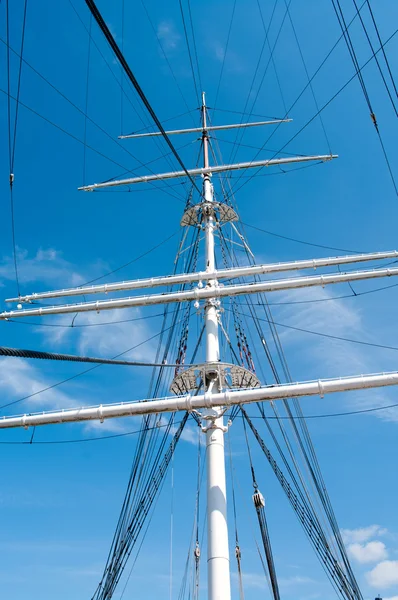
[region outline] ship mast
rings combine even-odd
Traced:
[[[336,155],[319,155],[269,159],[226,165],[209,165],[209,131],[278,124],[290,120],[284,119],[272,121],[215,126],[208,127],[205,96],[203,92],[201,109],[202,119],[201,128],[173,130],[166,133],[161,126],[161,135],[188,134],[201,131],[203,150],[203,167],[91,184],[79,189],[87,191],[164,179],[202,176],[201,201],[188,207],[181,220],[181,225],[199,227],[204,231],[205,245],[205,259],[204,272],[183,273],[130,281],[41,292],[9,299],[19,303],[17,309],[0,313],[0,320],[22,318],[26,316],[41,316],[164,304],[172,302],[203,302],[205,333],[205,360],[203,364],[190,365],[176,373],[170,389],[176,396],[162,398],[46,412],[15,417],[9,416],[0,418],[0,429],[92,420],[103,420],[124,416],[156,414],[184,410],[200,416],[202,432],[206,435],[207,485],[207,498],[208,600],[227,600],[231,599],[226,489],[224,435],[229,428],[224,422],[224,414],[229,407],[249,403],[327,394],[337,392],[398,385],[398,372],[268,386],[262,387],[255,374],[239,365],[222,362],[220,356],[219,333],[220,306],[221,298],[244,294],[251,294],[325,285],[384,277],[398,276],[398,268],[387,268],[272,280],[219,286],[218,280],[344,264],[396,257],[398,253],[393,251],[252,266],[216,269],[215,256],[215,230],[222,223],[239,220],[231,206],[215,200],[211,174],[282,164],[332,160]],[[22,304],[41,299],[139,289],[188,283],[198,284],[188,290],[96,301],[22,309]],[[159,131],[122,137],[141,137],[158,136]],[[109,40],[112,36],[105,24],[101,22]]]
[[[216,407],[203,412],[203,423],[202,430],[206,433],[207,479],[207,532],[208,600],[230,600],[230,574],[227,513],[224,438],[227,429],[224,425],[224,410],[220,407]],[[210,172],[205,172],[203,176],[203,189],[202,208],[203,226],[205,233],[205,264],[206,272],[215,272],[215,250],[214,243],[215,215],[212,205],[214,201],[214,194]],[[206,345],[206,363],[211,364],[218,363],[220,359],[218,321],[218,309],[220,302],[215,296],[206,300],[204,309]],[[209,145],[205,97],[204,91],[202,97],[202,134],[204,169],[209,169]],[[220,387],[216,372],[211,372],[206,377],[205,382],[206,392],[220,392]],[[211,289],[217,287],[217,279],[211,279],[207,284]]]

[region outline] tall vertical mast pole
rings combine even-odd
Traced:
[[[207,451],[207,510],[208,532],[208,600],[230,600],[230,574],[227,517],[225,463],[224,440],[225,427],[222,411],[218,409],[208,409],[204,416]],[[214,200],[210,173],[205,173],[203,179],[203,224],[205,231],[205,256],[207,272],[214,272],[215,266],[214,233],[215,223],[214,213],[211,209],[211,204]],[[218,309],[219,301],[215,298],[210,298],[205,305],[206,362],[213,363],[220,361],[220,354],[218,332]],[[204,164],[205,169],[209,167],[209,154],[205,96],[203,92],[202,97],[202,133]],[[206,390],[215,392],[219,391],[219,381],[210,377],[206,381]],[[217,280],[209,280],[207,285],[214,288],[217,284]]]

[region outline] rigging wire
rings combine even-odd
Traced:
[[[141,429],[137,430],[131,431],[115,434],[112,434],[104,436],[98,436],[86,438],[78,439],[55,440],[33,441],[6,441],[0,440],[0,444],[5,445],[45,445],[68,444],[82,443],[105,440],[114,439],[125,437],[142,433],[145,429]],[[167,424],[158,423],[153,427],[149,429],[154,430],[167,427]],[[176,421],[175,424],[180,424],[180,421]]]
[[[315,335],[327,338],[352,343],[374,347],[383,349],[392,350],[398,351],[398,347],[381,344],[377,343],[367,342],[363,340],[358,340],[345,337],[338,336],[321,332],[298,327],[284,324],[273,321],[273,325],[297,331],[304,333]],[[267,322],[269,320],[258,317],[259,320]],[[243,313],[239,313],[243,316],[250,316]]]
[[[364,97],[369,109],[371,119],[376,131],[390,176],[393,184],[396,195],[398,196],[398,189],[387,152],[382,138],[377,120],[361,70],[359,65],[354,46],[349,33],[347,29],[345,29],[344,36],[345,41],[356,72],[355,74],[358,78],[363,92]],[[339,0],[332,0],[332,4],[334,9],[340,26],[343,32],[346,25],[345,18]],[[370,44],[372,51],[372,56],[378,64],[377,54],[374,50],[372,44]]]
[[[297,243],[310,246],[315,247],[332,250],[340,252],[351,253],[362,253],[362,251],[351,249],[342,248],[319,244],[287,236],[266,230],[257,226],[248,223],[242,222],[242,225],[269,235]]]
[[[335,94],[320,108],[319,112],[323,112],[327,106],[332,103],[352,81],[357,77],[356,71]],[[280,149],[276,155],[283,150],[305,129],[317,118],[318,113],[315,113]],[[398,28],[389,36],[382,46],[378,48],[374,54],[359,68],[359,73],[374,59],[374,55],[377,55],[395,36],[398,32]],[[331,54],[339,42],[343,37],[343,33],[341,35],[335,44],[329,52],[311,78],[312,81]],[[240,186],[236,187],[237,183],[235,185],[233,192],[235,193],[245,185],[264,168],[261,167],[253,174]],[[277,124],[270,136],[264,141],[263,149],[279,128],[280,124]],[[308,86],[307,83],[289,110],[297,103]],[[354,18],[346,27],[344,31],[348,30]],[[259,150],[252,160],[256,159],[260,151]],[[236,179],[239,181],[240,177]]]
[[[213,111],[216,110],[220,87],[224,71],[225,64],[227,53],[228,53],[230,37],[235,15],[236,5],[237,0],[234,0],[227,36],[227,37],[221,68],[215,97]]]
[[[160,38],[155,27],[145,3],[144,0],[140,0],[145,13],[162,52],[164,59],[165,59],[171,74],[181,97],[189,113],[195,126],[196,123],[192,115],[192,110],[190,110],[189,106],[180,86],[178,82],[177,78],[166,53]],[[123,53],[123,47],[122,50]]]
[[[18,295],[20,294],[20,289],[18,267],[16,242],[15,227],[15,212],[13,191],[15,154],[19,110],[22,69],[22,60],[24,45],[26,25],[27,5],[27,0],[24,3],[20,56],[17,86],[17,94],[15,100],[15,111],[13,133],[12,135],[11,110],[11,76],[10,53],[10,23],[9,0],[6,0],[6,33],[7,59],[7,105],[8,127],[9,172],[9,193],[10,199],[11,229],[14,267],[16,284]]]
[[[337,593],[348,598],[352,599],[354,590],[351,587],[339,563],[333,556],[330,550],[329,543],[319,523],[317,515],[309,506],[293,473],[283,454],[281,455],[297,493],[295,493],[291,485],[257,431],[252,422],[243,408],[241,408],[242,413],[245,420],[249,425],[255,437],[272,468],[303,528],[310,542],[313,546],[325,572]],[[277,442],[276,442],[278,450],[281,450]]]
[[[327,518],[334,539],[339,547],[334,549],[336,556],[340,556],[345,572],[340,572],[339,577],[344,583],[345,589],[353,589],[358,597],[361,597],[359,589],[350,565],[327,493],[305,421],[299,421],[302,431],[302,437],[292,418],[289,421],[293,431],[294,437],[301,455],[304,461],[304,466],[310,477],[310,484],[314,487],[315,501],[325,510],[321,512],[323,519]],[[271,315],[267,300],[264,294],[259,294],[259,299],[263,299],[261,304],[266,314],[272,336],[285,377],[290,381],[291,378],[281,343]],[[251,314],[277,384],[280,383],[280,377],[275,363],[269,351],[259,320],[253,307]],[[282,420],[276,419],[292,461],[309,502],[313,506],[309,493],[286,432],[282,426]],[[289,417],[293,416],[288,400],[281,401]],[[300,404],[294,398],[293,405],[298,415],[302,415]],[[249,262],[252,262],[252,255],[245,242],[244,246]],[[286,462],[282,448],[278,446],[281,455]],[[275,442],[276,438],[268,425],[267,425]],[[273,409],[277,418],[276,407],[272,404]],[[337,560],[331,555],[332,562]],[[241,239],[245,238],[239,234]]]
[[[75,135],[29,106],[25,103],[20,100],[19,104],[30,112],[34,114],[66,135],[81,144],[84,144],[83,140],[82,140]],[[128,169],[123,165],[97,149],[89,144],[86,144],[88,148],[103,158],[111,162],[120,168],[127,172],[131,173],[132,171]],[[180,202],[182,202],[181,198],[170,192],[166,189],[170,186],[164,186],[157,189],[163,192],[176,199]],[[0,88],[0,92],[6,95],[8,95],[4,89]],[[11,100],[16,100],[15,96],[10,95]]]
[[[145,125],[144,119],[148,119],[143,107],[140,104],[138,105],[142,112],[144,116],[141,116],[134,105],[129,96],[126,92],[123,84],[120,80],[120,77],[116,74],[100,49],[98,45],[92,36],[92,42],[96,48],[101,57],[107,66],[112,76],[117,84],[121,88],[121,93],[129,102],[131,107],[143,125]],[[68,0],[76,16],[85,30],[89,36],[89,31],[84,22],[80,16],[72,2],[72,0]],[[161,152],[161,146],[159,141],[156,137],[152,140]],[[172,169],[174,167],[167,157],[166,159]],[[121,72],[123,69],[121,65]]]
[[[304,69],[309,87],[312,95],[315,107],[317,112],[319,112],[319,105],[315,93],[314,89],[304,57],[295,26],[292,17],[287,0],[284,0],[289,19],[297,46]],[[322,115],[323,114],[319,113],[319,118],[321,126],[325,139],[330,154],[332,154],[331,145],[326,130]],[[358,13],[359,17],[360,15],[359,11]],[[286,115],[287,113],[286,109],[285,111]]]
[[[32,359],[36,359],[60,361],[87,363],[91,363],[128,366],[149,367],[164,367],[173,368],[180,367],[182,363],[157,363],[153,362],[151,363],[139,361],[125,361],[102,358],[94,357],[81,356],[66,354],[38,351],[0,346],[0,356],[9,357],[14,357]],[[196,366],[188,363],[184,366]]]
[[[200,105],[200,96],[196,79],[195,71],[192,58],[187,29],[182,2],[182,0],[179,0],[179,4],[182,21],[184,33],[185,40],[188,52],[190,66],[192,74],[192,79],[194,86],[197,102]]]
[[[228,437],[227,435],[230,472],[231,484],[232,496],[233,512],[234,518],[235,540],[235,556],[237,563],[238,574],[239,588],[239,596],[240,600],[244,600],[244,593],[242,573],[241,562],[242,555],[240,546],[239,541],[237,525],[237,514],[236,505],[235,490],[233,470],[232,461],[232,455],[230,434],[228,429]]]
[[[366,3],[373,23],[378,39],[379,43],[382,48],[382,52],[391,80],[396,95],[398,98],[398,91],[389,63],[386,53],[384,49],[379,31],[370,2],[370,0],[366,0]]]
[[[251,109],[249,112],[247,109],[250,100],[261,62],[267,41],[270,29],[272,25],[278,1],[279,0],[275,0],[270,18],[263,42],[261,47],[260,52],[251,82],[248,94],[247,94],[243,111],[240,122],[242,125],[244,117],[249,113],[249,118],[256,103],[252,103]],[[244,129],[240,133],[239,129],[235,134],[234,144],[231,150],[228,161],[229,163],[233,161],[237,153],[240,141],[242,141],[244,133]],[[285,13],[277,38],[278,38],[283,26],[287,14]],[[261,88],[264,78],[260,84],[258,92]],[[268,61],[267,69],[270,61]]]
[[[396,116],[398,117],[398,111],[386,80],[384,74],[377,56],[375,56],[375,61],[381,77],[394,111]],[[374,48],[362,16],[359,12],[358,6],[356,0],[353,0],[354,5],[356,10],[366,37],[370,47],[371,51],[374,52]]]
[[[259,490],[255,474],[250,447],[247,434],[245,418],[243,412],[242,416],[242,420],[249,460],[252,478],[252,484],[254,489],[253,500],[258,519],[264,550],[266,557],[268,571],[271,584],[272,595],[275,600],[280,600],[280,595],[274,560],[265,512],[265,503],[264,498]]]
[[[284,110],[285,113],[287,113],[287,108],[279,76],[276,67],[276,63],[274,57],[274,50],[276,46],[272,49],[270,44],[268,35],[266,36],[268,49],[270,53],[270,57],[274,71]],[[263,27],[265,33],[266,31],[266,27],[261,5],[259,0],[257,0],[257,6],[259,10],[261,20]],[[288,11],[287,4],[285,0],[285,4]],[[252,107],[254,109],[255,102]]]
[[[91,49],[91,43],[92,35],[91,37],[92,23],[92,16],[90,13],[89,26],[89,32],[88,49],[87,56],[86,77],[85,100],[84,120],[83,151],[83,185],[87,184],[86,183],[86,152],[87,148],[86,144],[87,140],[87,118],[88,110],[89,88],[90,65]]]
[[[108,326],[117,324],[126,323],[160,317],[163,316],[163,313],[157,313],[157,314],[138,317],[133,318],[129,319],[125,319],[114,321],[95,323],[75,324],[73,320],[71,324],[63,324],[59,323],[55,324],[34,322],[31,322],[23,320],[13,320],[11,319],[6,322],[18,323],[38,327],[52,327],[59,328],[76,329],[88,327]]]
[[[127,267],[148,255],[163,245],[176,236],[179,230],[177,230],[163,240],[153,246],[148,250],[131,260],[116,268],[98,277],[85,282],[82,286],[88,285],[115,273]]]
[[[192,13],[190,0],[187,0],[189,17],[191,32],[193,44],[195,59],[198,76],[198,78],[200,90],[204,90],[202,85],[200,69],[196,42],[195,32],[194,28],[193,23]],[[202,102],[199,102],[200,107],[201,106]]]
[[[85,370],[71,376],[63,380],[57,382],[18,399],[7,403],[0,406],[0,410],[36,396],[44,392],[48,391],[66,383],[90,372],[101,367],[101,364],[98,364]],[[133,350],[158,337],[162,334],[162,330],[160,333],[157,333],[143,341],[120,353],[119,353],[112,358],[116,359],[125,354]]]
[[[104,20],[95,3],[93,0],[85,0],[88,7],[109,44],[115,55],[119,61],[141,100],[151,116],[173,154],[191,182],[200,194],[201,196],[201,191],[192,177],[187,170],[182,160],[167,134],[138,82],[133,73]]]
[[[2,43],[32,71],[54,91],[83,116],[86,122],[88,121],[116,145],[124,151],[138,163],[140,167],[148,168],[149,165],[161,159],[168,159],[172,152],[167,153],[163,152],[156,158],[144,163],[130,151],[112,135],[87,114],[87,106],[85,111],[78,106],[59,89],[44,76],[30,63],[19,53],[10,46],[7,41],[0,38],[0,42]],[[26,105],[21,104],[26,108],[49,123],[84,145],[84,147],[93,151],[124,169],[122,175],[129,173],[137,175],[131,168],[127,169],[109,157],[103,154],[87,144],[85,139],[81,140],[61,128],[57,125]],[[150,187],[159,190],[163,189],[155,184]],[[166,181],[165,187],[176,187]],[[192,143],[190,143],[178,148],[179,151]],[[91,35],[89,37],[90,44],[94,41]],[[154,170],[148,169],[153,174],[155,174]],[[88,85],[86,76],[86,90]],[[114,177],[107,180],[105,181],[111,181]]]

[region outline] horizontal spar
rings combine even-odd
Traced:
[[[15,298],[6,299],[6,302],[28,302],[43,299],[100,293],[105,293],[180,284],[193,282],[227,278],[231,279],[240,277],[313,268],[314,269],[322,267],[331,266],[376,260],[398,258],[398,251],[387,251],[383,252],[367,253],[338,257],[334,257],[268,264],[222,269],[209,272],[186,273],[169,276],[163,276],[105,284],[86,286],[36,293]]]
[[[85,191],[92,191],[99,189],[124,185],[128,185],[168,179],[186,177],[188,175],[192,176],[216,173],[251,168],[265,167],[278,165],[312,161],[314,160],[323,161],[329,161],[339,156],[335,155],[316,155],[314,156],[304,156],[264,160],[231,164],[229,165],[221,165],[190,169],[186,171],[178,171],[152,175],[130,178],[122,180],[115,180],[102,183],[97,183],[86,186],[79,187],[78,190]]]
[[[166,131],[166,135],[206,132],[240,128],[253,127],[283,123],[292,121],[292,119],[280,119],[276,120],[272,120],[259,122],[251,122],[226,125],[210,126],[205,128],[201,127]],[[123,135],[119,136],[119,139],[127,139],[158,136],[164,135],[161,132],[157,131],[155,132],[151,132]]]
[[[246,284],[198,288],[192,290],[133,297],[54,306],[0,312],[0,320],[14,319],[26,316],[43,316],[51,314],[62,314],[116,309],[188,301],[194,301],[203,299],[216,298],[258,293],[280,291],[307,287],[322,286],[333,284],[398,275],[398,268],[389,268],[353,272],[285,279]]]
[[[322,396],[331,393],[389,386],[398,385],[398,372],[367,375],[286,384],[246,390],[234,390],[216,394],[186,395],[178,397],[170,397],[154,400],[146,400],[135,402],[113,404],[54,411],[11,417],[4,417],[0,419],[0,429],[22,427],[26,428],[33,426],[94,420],[103,420],[112,418],[134,416],[157,413],[183,411],[189,411],[219,406],[230,406],[249,403],[307,396]]]

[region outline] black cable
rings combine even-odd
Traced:
[[[369,110],[371,119],[377,133],[385,160],[394,188],[396,194],[398,197],[398,189],[392,169],[379,128],[378,124],[364,80],[356,54],[354,46],[349,33],[347,29],[345,20],[341,5],[339,0],[332,0],[332,3],[341,28],[344,31],[345,26],[344,38],[356,72],[355,74],[358,78]],[[372,44],[370,44],[372,49],[372,58],[374,58],[378,65],[377,52],[374,51]],[[382,46],[378,49],[381,50]],[[359,14],[358,8],[357,13]]]
[[[16,105],[15,109],[13,138],[11,132],[11,81],[10,58],[9,14],[9,2],[6,0],[6,23],[7,55],[7,99],[8,121],[8,136],[9,158],[9,187],[10,201],[11,223],[11,228],[15,277],[18,295],[20,294],[20,289],[18,268],[16,242],[15,227],[15,216],[13,190],[14,176],[14,168],[17,128],[20,101],[19,103],[21,85],[22,65],[22,57],[24,46],[26,24],[27,4],[27,0],[25,0],[24,5],[21,45],[21,57],[19,62],[19,66],[17,88],[17,95],[15,99]]]
[[[188,114],[190,114],[194,123],[195,122],[192,116],[192,112],[190,109],[185,97],[179,84],[176,76],[164,48],[156,29],[150,16],[144,0],[140,0],[143,8],[151,27],[154,34],[161,49],[164,59],[165,59],[172,76],[182,99],[184,103],[187,108]],[[123,47],[122,50],[123,53]]]
[[[246,113],[241,111],[231,110],[223,108],[208,106],[208,110],[219,112],[224,112],[233,114],[237,114],[242,116],[246,116]],[[262,118],[269,120],[277,120],[281,119],[281,117],[272,115],[274,116],[260,114],[251,112],[251,116]]]
[[[369,12],[371,16],[372,20],[378,39],[379,43],[382,48],[382,51],[385,62],[392,82],[394,89],[395,92],[398,98],[398,91],[389,63],[387,56],[384,49],[379,31],[373,12],[371,5],[369,0],[366,0],[366,2]]]
[[[90,372],[102,366],[100,363],[96,365],[78,373],[56,383],[36,391],[32,393],[13,401],[7,403],[0,406],[0,410],[23,401],[31,398],[40,394],[44,392],[55,388]],[[162,332],[155,334],[149,338],[114,356],[113,359],[116,359],[121,356],[152,340],[159,336]]]
[[[356,71],[337,92],[320,108],[319,112],[322,112],[330,103],[334,101],[337,96],[357,77]],[[318,113],[315,113],[300,129],[296,134],[285,143],[275,155],[276,156],[279,152],[283,150],[307,127],[311,124],[313,120],[317,118]],[[343,37],[343,33],[329,52],[311,78],[312,81],[338,44]],[[397,28],[391,35],[375,53],[376,56],[394,37],[398,32]],[[233,192],[235,193],[245,185],[263,169],[263,167],[261,167],[238,188],[234,187]],[[269,141],[279,128],[277,124],[274,130],[264,143],[263,148],[267,145]],[[359,69],[360,73],[374,58],[373,54]],[[296,99],[290,109],[297,103],[308,86],[307,84]],[[345,31],[349,28],[355,17],[354,17],[350,23],[346,26]],[[257,158],[260,151],[254,156],[253,161]]]
[[[12,145],[11,168],[11,173],[14,173],[14,168],[15,152],[17,132],[17,127],[19,107],[19,101],[21,85],[22,66],[25,36],[26,24],[27,8],[28,0],[24,0],[24,6],[22,30],[20,56],[18,76],[17,89],[16,102],[14,124],[13,141]],[[8,60],[9,62],[9,52],[10,48],[8,48]],[[7,36],[9,35],[7,28]],[[8,12],[7,14],[7,20],[8,18]],[[8,40],[9,43],[9,36]]]
[[[353,339],[324,333],[284,324],[273,321],[273,325],[297,331],[327,338],[334,339],[341,341],[374,347],[383,349],[392,350],[398,351],[398,347],[385,345],[381,344],[368,342],[361,340],[357,340]],[[258,320],[262,321],[269,322],[269,320],[258,317]],[[239,313],[243,316],[250,316],[243,313]]]
[[[198,79],[200,90],[203,91],[203,87],[202,85],[200,69],[197,49],[195,32],[193,24],[192,13],[191,8],[191,4],[190,0],[187,0],[189,17],[191,32],[193,44],[195,58],[197,71],[198,75]],[[203,103],[199,102],[200,106]]]
[[[398,117],[398,111],[386,80],[382,68],[376,55],[375,60],[377,66],[384,85],[396,116]],[[370,47],[371,51],[374,52],[374,48],[366,27],[363,19],[361,14],[360,14],[356,0],[353,0],[354,5],[356,10],[366,37]]]
[[[394,404],[366,409],[359,409],[359,410],[327,414],[320,415],[290,416],[267,416],[267,419],[272,420],[297,420],[297,421],[309,419],[318,419],[339,417],[370,413],[377,412],[394,408],[398,408],[398,403],[394,403]],[[263,417],[250,415],[250,419],[263,419]]]
[[[248,114],[247,108],[251,97],[254,85],[268,38],[269,32],[272,25],[278,0],[275,0],[268,25],[257,62],[251,82],[248,94],[247,94],[240,124],[242,124],[244,116]],[[234,140],[234,144],[231,150],[228,161],[229,163],[233,161],[236,155],[240,141],[243,140],[244,130],[240,132],[239,129],[236,133]],[[277,38],[278,39],[286,17],[286,11],[281,24]],[[255,105],[255,101],[254,101],[249,112],[249,118]],[[258,90],[256,98],[262,86],[264,80],[264,76]],[[270,62],[269,60],[266,70]]]
[[[60,90],[45,77],[31,64],[17,52],[4,40],[0,36],[0,42],[2,43],[31,70],[50,87],[84,117],[85,121],[88,121],[98,129],[109,139],[137,162],[140,167],[148,168],[149,165],[163,158],[167,158],[172,152],[166,154],[164,152],[156,158],[144,163],[130,151],[112,135],[87,114],[87,105],[85,111],[83,110],[71,100]],[[86,140],[80,140],[65,130],[60,129],[65,133],[82,144],[87,148],[93,151],[117,165],[123,167],[112,159],[96,150],[96,149],[86,144]],[[21,103],[26,108],[59,129],[61,128],[29,107]],[[137,175],[133,170],[124,168],[123,175],[130,173]],[[155,190],[163,190],[153,182],[149,182]],[[90,43],[94,41],[88,29]],[[167,182],[165,187],[176,187]],[[149,168],[149,171],[153,174],[155,174],[153,170]],[[116,178],[107,179],[106,182]],[[86,91],[88,84],[86,79]],[[179,150],[185,147],[184,144]]]
[[[293,242],[320,248],[332,250],[340,252],[357,253],[362,253],[362,251],[350,249],[341,248],[328,246],[326,245],[318,244],[286,236],[269,231],[247,223],[242,222],[242,225],[256,230],[266,234]]]
[[[243,409],[241,409],[242,415],[242,420],[246,443],[249,459],[252,478],[252,483],[254,490],[253,500],[257,516],[264,549],[271,586],[272,595],[274,600],[280,600],[280,596],[278,583],[273,555],[265,513],[265,502],[263,496],[259,491],[254,469],[247,433],[246,426],[247,415]]]
[[[110,31],[96,6],[95,2],[92,0],[85,0],[87,5],[117,58],[122,66],[125,72],[148,111],[175,157],[189,179],[201,196],[202,193],[194,180],[187,170],[179,155],[150,104],[123,55]]]
[[[84,443],[88,442],[105,440],[114,439],[118,438],[125,437],[142,433],[144,430],[140,428],[140,430],[131,431],[117,434],[112,434],[104,436],[98,436],[89,438],[77,439],[59,440],[37,441],[0,441],[0,445],[46,445],[65,444]],[[156,430],[167,427],[167,424],[163,424],[159,423],[153,427],[145,430]],[[180,421],[174,423],[179,425]]]
[[[163,316],[163,313],[158,313],[156,314],[133,318],[114,321],[94,323],[79,324],[75,325],[74,321],[76,317],[75,316],[71,324],[55,324],[35,322],[31,322],[19,319],[15,320],[9,319],[7,322],[18,324],[29,325],[37,327],[52,327],[59,328],[76,329],[88,327],[108,326],[122,323],[126,323],[160,317]]]
[[[398,284],[392,284],[392,285],[380,287],[375,289],[362,292],[357,292],[354,294],[349,294],[333,297],[324,298],[309,300],[297,301],[275,302],[268,302],[269,306],[295,305],[296,304],[309,304],[321,302],[327,302],[335,300],[345,299],[350,298],[357,298],[357,297],[386,290],[392,288],[397,287]]]
[[[151,363],[139,361],[122,361],[111,359],[81,356],[32,350],[6,347],[0,346],[0,356],[9,357],[15,357],[31,359],[36,359],[60,361],[70,362],[89,363],[130,366],[149,367],[164,367],[173,368],[180,367],[182,364],[156,363]],[[183,365],[189,367],[196,365],[188,364]]]
[[[112,76],[117,84],[121,90],[121,94],[128,100],[131,107],[143,125],[145,125],[143,118],[147,118],[147,116],[141,104],[138,105],[143,113],[143,117],[139,113],[131,100],[129,96],[124,88],[123,81],[118,80],[121,79],[115,74],[113,69],[109,62],[104,55],[93,37],[91,36],[89,31],[72,2],[73,1],[69,0],[68,1],[78,19],[88,35],[91,37],[91,40],[98,52],[108,68]],[[156,136],[153,141],[160,151],[161,149],[159,141]],[[165,154],[164,156],[172,169],[173,168],[172,164],[166,156]],[[123,69],[121,65],[121,72]]]
[[[43,115],[20,100],[19,104],[29,111],[71,138],[81,144],[85,144],[82,140],[67,130],[62,127]],[[113,159],[107,155],[98,150],[92,146],[86,144],[88,148],[100,156],[111,162],[120,168],[128,172],[132,172],[123,165]],[[165,185],[163,188],[157,188],[161,191],[176,199],[180,202],[182,202],[181,198],[172,193],[170,193],[167,189]],[[0,88],[0,92],[6,95],[8,94],[4,89]],[[11,95],[10,98],[16,101],[16,98]]]
[[[319,113],[319,106],[315,93],[313,85],[311,80],[303,53],[292,17],[291,12],[287,3],[287,0],[284,0],[289,19],[293,32],[297,46],[305,72],[307,80],[316,109]],[[331,145],[328,137],[323,119],[320,112],[319,115],[320,122],[330,154],[332,154]],[[359,10],[358,15],[360,16]]]
[[[234,0],[227,36],[227,39],[222,62],[217,88],[214,102],[214,106],[212,110],[215,110],[217,106],[217,102],[218,98],[225,65],[226,58],[229,46],[230,37],[236,9],[236,0]]]
[[[275,45],[273,49],[272,49],[269,41],[269,37],[267,35],[267,44],[275,75],[284,110],[285,114],[287,114],[287,108],[279,76],[276,66],[276,63],[274,57],[274,53]],[[259,0],[257,0],[257,7],[258,7],[264,31],[266,33],[266,27],[261,5]],[[287,8],[287,5],[285,0],[285,4]],[[254,103],[253,106],[254,109]]]
[[[201,104],[200,98],[200,94],[198,88],[198,84],[197,86],[195,71],[192,58],[189,41],[187,30],[184,13],[182,4],[182,0],[179,0],[179,4],[182,21],[183,25],[184,35],[188,52],[189,59],[192,75],[192,79],[198,104]]]
[[[171,239],[176,236],[179,230],[177,230],[169,236],[143,253],[136,257],[130,261],[94,279],[88,281],[81,285],[84,286],[95,282],[106,277],[115,273],[136,262],[142,258],[148,255],[166,243]]]
[[[87,54],[86,77],[85,96],[84,125],[84,129],[83,140],[84,144],[83,149],[83,185],[87,184],[86,183],[86,153],[87,145],[86,147],[87,137],[87,120],[88,108],[89,86],[90,65],[91,49],[91,42],[92,38],[91,34],[92,26],[92,15],[90,15],[89,24],[89,31],[88,50]]]

